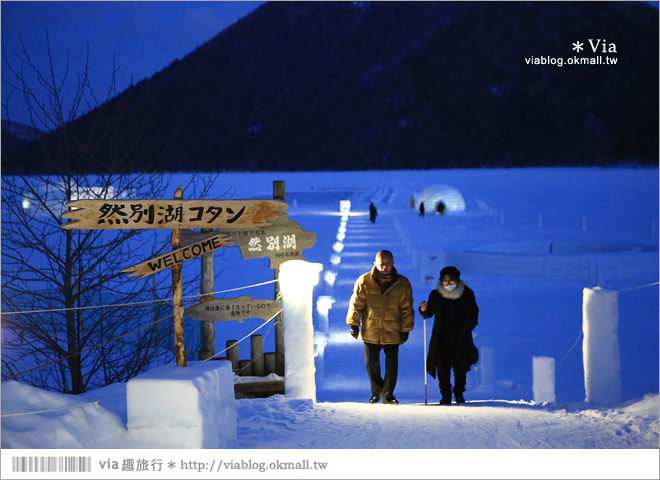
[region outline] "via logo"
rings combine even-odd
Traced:
[[[609,43],[604,39],[589,39],[588,42],[593,52],[596,53],[598,50],[602,53],[617,53],[616,44],[614,43]],[[581,52],[584,48],[583,42],[578,41],[573,43],[573,51]]]

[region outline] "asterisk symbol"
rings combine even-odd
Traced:
[[[573,50],[580,52],[583,48],[583,43],[579,41],[573,43]]]
[[[174,461],[170,461],[167,466],[171,469],[175,468],[176,465]]]

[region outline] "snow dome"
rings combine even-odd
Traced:
[[[465,201],[461,193],[453,187],[446,185],[432,185],[425,188],[415,195],[415,208],[419,209],[421,202],[424,202],[425,212],[442,214],[452,212],[461,212],[466,210]]]

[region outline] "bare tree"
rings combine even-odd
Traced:
[[[171,198],[174,191],[169,175],[135,173],[135,166],[147,166],[159,157],[141,152],[140,135],[144,125],[131,128],[124,115],[127,109],[115,108],[112,115],[88,115],[88,122],[95,122],[95,134],[85,135],[71,125],[84,112],[90,111],[115,96],[115,67],[106,96],[99,100],[89,81],[87,60],[75,79],[75,94],[67,104],[64,92],[65,83],[71,79],[68,62],[62,77],[56,73],[48,40],[49,67],[45,73],[37,67],[24,47],[10,58],[3,49],[8,73],[1,81],[23,99],[29,111],[33,127],[48,130],[50,134],[37,140],[29,151],[49,174],[27,175],[2,175],[2,368],[3,380],[20,375],[20,379],[35,386],[73,393],[131,378],[152,365],[162,364],[173,357],[172,322],[167,320],[173,310],[166,300],[171,298],[171,285],[165,276],[154,275],[144,280],[129,279],[120,270],[169,249],[169,231],[117,230],[62,230],[60,226],[67,202],[83,198],[106,199],[129,198]],[[205,195],[214,179],[205,175],[203,182],[193,178],[185,190],[191,195]],[[25,160],[25,154],[2,151],[2,165],[16,165]],[[4,106],[8,119],[11,112],[9,102]],[[104,149],[95,148],[100,135]]]

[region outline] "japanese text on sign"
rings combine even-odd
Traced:
[[[266,251],[295,250],[296,248],[296,234],[289,234],[291,235],[273,236],[267,236],[263,237],[266,243],[265,246]],[[263,245],[260,237],[251,237],[248,243],[248,250],[251,252],[260,252],[264,251],[264,245]]]
[[[124,225],[140,223],[145,223],[152,226],[170,223],[198,222],[205,225],[214,223],[223,212],[226,223],[230,225],[236,222],[242,215],[246,208],[245,204],[237,213],[230,207],[225,208],[213,206],[207,208],[201,207],[190,207],[185,210],[182,206],[166,205],[159,206],[139,203],[130,205],[104,203],[99,209],[99,215],[96,223],[100,225],[106,223],[110,225],[117,224]]]
[[[164,228],[241,228],[249,227],[258,228],[271,225],[276,218],[286,215],[286,203],[272,200],[230,200],[226,201],[196,200],[79,200],[66,204],[73,209],[65,212],[62,217],[75,221],[61,224],[63,229],[141,229]]]

